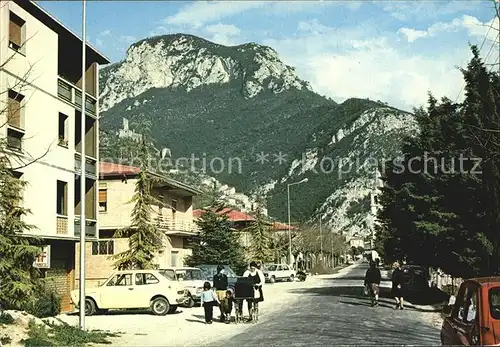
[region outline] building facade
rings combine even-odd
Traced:
[[[128,238],[115,238],[114,234],[118,230],[129,227],[132,223],[133,198],[140,169],[136,167],[102,162],[100,166],[99,193],[99,239],[87,242],[85,255],[86,263],[86,285],[90,287],[100,285],[114,270],[114,263],[113,256],[128,249]],[[201,193],[198,190],[175,180],[150,173],[160,181],[154,184],[152,193],[158,202],[151,206],[153,211],[152,221],[167,236],[163,249],[157,257],[157,264],[160,268],[173,267],[182,267],[186,256],[192,252],[189,246],[190,237],[196,235],[197,229],[193,219],[193,197]],[[77,263],[79,259],[79,252],[77,248]]]
[[[82,92],[80,87],[82,82],[82,40],[34,2],[24,0],[2,1],[0,8],[0,115],[2,119],[1,136],[7,139],[7,150],[12,159],[13,170],[16,177],[28,182],[23,194],[23,206],[32,212],[22,217],[27,224],[34,225],[34,229],[26,232],[26,236],[36,235],[43,240],[44,249],[34,265],[41,268],[50,285],[59,293],[62,299],[62,311],[72,310],[69,292],[74,288],[75,262],[75,243],[79,238],[80,190],[81,110]],[[97,183],[98,168],[96,164],[98,159],[98,65],[109,63],[108,59],[87,45],[86,100],[86,163],[88,174],[85,212],[88,222],[88,236],[97,238]]]

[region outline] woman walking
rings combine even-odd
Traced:
[[[265,280],[262,271],[258,269],[257,263],[253,260],[250,264],[250,268],[243,274],[243,277],[248,277],[252,278],[254,284],[254,288],[259,291],[259,297],[253,300],[253,303],[251,300],[247,300],[248,310],[250,316],[249,321],[252,321],[252,316],[251,311],[252,313],[253,304],[264,301],[262,286]]]
[[[381,280],[381,274],[374,261],[370,261],[370,266],[365,275],[364,284],[370,294],[371,302],[371,307],[378,306],[379,302],[379,288]]]
[[[396,302],[396,306],[395,309],[398,309],[403,310],[404,308],[404,300],[402,291],[402,287],[404,280],[403,276],[403,272],[401,269],[399,262],[398,263],[397,261],[393,263],[392,282],[392,293],[394,297]]]

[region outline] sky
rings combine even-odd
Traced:
[[[386,102],[393,106],[408,110],[426,103],[428,90],[438,97],[446,96],[453,100],[462,100],[463,79],[458,67],[465,67],[471,56],[469,44],[482,45],[481,54],[488,64],[498,63],[499,52],[498,23],[493,2],[480,0],[430,1],[425,0],[405,1],[390,0],[382,1],[214,1],[189,2],[173,1],[87,1],[87,40],[115,63],[124,59],[131,43],[150,36],[178,33],[193,34],[223,45],[234,45],[251,42],[267,45],[275,49],[286,64],[296,67],[298,76],[310,82],[314,90],[339,102],[351,97],[369,98]],[[77,34],[81,35],[82,1],[41,1],[38,3]],[[491,24],[498,30],[490,29]]]

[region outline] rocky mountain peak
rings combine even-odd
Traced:
[[[188,91],[204,85],[234,83],[241,91],[246,98],[252,98],[264,91],[269,91],[276,94],[291,89],[311,89],[308,83],[298,78],[294,68],[283,63],[274,49],[254,43],[249,43],[236,46],[224,46],[189,34],[173,34],[153,37],[141,40],[131,45],[128,49],[124,60],[102,69],[100,78],[101,88],[101,110],[105,111],[126,98],[133,98],[152,88],[183,88]]]

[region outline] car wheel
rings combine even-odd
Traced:
[[[272,277],[271,275],[270,282],[271,283],[275,283],[276,281],[276,279],[274,275]]]
[[[168,311],[169,314],[171,314],[175,313],[178,307],[174,305],[175,306],[170,306],[169,310]]]
[[[151,303],[151,311],[156,315],[165,315],[169,312],[170,308],[170,305],[167,299],[162,297],[158,297],[154,299],[153,299]]]
[[[86,316],[91,316],[95,314],[96,312],[96,305],[93,299],[89,298],[86,298],[85,301],[85,308],[84,306]]]
[[[185,305],[187,308],[191,308],[195,306],[195,302],[193,298],[191,297],[190,297],[186,305]]]
[[[293,274],[291,276],[290,274],[289,280],[290,282],[294,282],[295,278]]]

